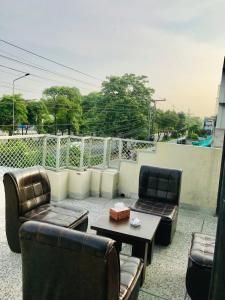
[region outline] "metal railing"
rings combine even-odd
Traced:
[[[68,169],[83,170],[90,167],[99,168],[105,168],[109,167],[114,168],[118,168],[121,160],[137,161],[137,152],[144,149],[151,152],[155,150],[155,143],[141,140],[113,138],[92,137],[68,136],[42,135],[26,135],[24,136],[0,136],[0,166],[1,170],[13,168],[23,168],[36,165],[42,165],[48,169],[57,170],[68,168]]]

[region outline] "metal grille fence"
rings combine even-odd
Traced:
[[[11,168],[23,168],[36,165],[41,165],[49,169],[58,170],[68,168],[70,169],[83,170],[89,167],[102,168],[112,167],[113,168],[118,168],[121,160],[137,161],[137,152],[144,149],[148,151],[152,151],[156,148],[154,143],[145,141],[115,138],[88,137],[72,136],[37,135],[31,136],[0,136],[0,173]]]
[[[23,168],[36,165],[41,165],[43,160],[43,142],[45,137],[43,134],[38,136],[27,136],[22,139],[18,136],[14,137],[8,136],[0,137],[0,166],[7,168]]]

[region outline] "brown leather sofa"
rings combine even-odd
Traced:
[[[191,247],[189,254],[188,265],[186,276],[186,286],[188,294],[192,300],[207,300],[209,296],[209,293],[211,277],[213,262],[215,243],[215,237],[201,233],[194,233],[192,238],[192,242]]]
[[[139,193],[138,191],[139,198],[135,204],[130,209],[140,212],[161,216],[161,220],[159,226],[157,230],[155,239],[156,243],[163,245],[167,245],[171,243],[173,237],[176,230],[176,228],[178,213],[181,184],[182,170],[162,168],[150,166],[141,166],[139,178]]]
[[[111,239],[95,235],[80,232],[45,223],[30,221],[23,224],[20,229],[20,235],[22,255],[22,272],[23,294],[23,300],[55,300],[53,299],[68,300],[72,299],[81,300],[134,300],[138,298],[141,281],[143,264],[140,259],[133,257],[122,255],[118,256],[118,253],[115,247],[115,241]]]
[[[69,208],[55,206],[54,204],[50,204],[51,196],[51,192],[50,183],[46,172],[43,167],[32,167],[25,169],[18,170],[11,172],[5,173],[4,178],[5,197],[6,203],[5,207],[6,229],[6,234],[9,246],[12,251],[18,253],[20,252],[19,233],[19,229],[22,223],[29,220],[34,220],[42,222],[49,223],[77,230],[86,231],[88,224],[88,211],[78,207]]]

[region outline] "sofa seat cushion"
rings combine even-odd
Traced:
[[[200,266],[208,268],[212,268],[213,260],[215,245],[215,237],[208,235],[200,233],[194,233],[193,235],[192,244],[189,256],[192,261],[196,264]]]
[[[147,200],[143,200],[139,199],[134,205],[132,208],[132,209],[140,212],[147,213],[159,216],[161,216],[161,221],[171,222],[176,216],[178,209],[178,207],[179,206],[166,203],[158,202]]]
[[[23,221],[31,220],[35,221],[39,221],[56,225],[68,228],[73,228],[74,225],[86,215],[88,214],[88,211],[79,207],[75,207],[68,209],[49,204],[47,204],[36,208],[28,212],[22,217],[20,219]]]
[[[127,255],[120,254],[120,295],[119,299],[123,299],[123,298],[129,289],[132,285],[141,266],[141,261],[139,258],[127,256]]]

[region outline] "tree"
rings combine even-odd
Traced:
[[[178,117],[178,122],[176,128],[177,132],[178,130],[180,134],[184,134],[186,132],[187,128],[187,117],[184,112],[179,112],[177,113]]]
[[[45,131],[44,127],[45,123],[49,122],[50,117],[46,106],[44,102],[45,101],[40,101],[32,100],[27,102],[27,114],[28,124],[36,126],[37,132],[40,133],[45,133]]]
[[[93,92],[89,94],[82,97],[81,105],[82,107],[82,118],[81,129],[81,133],[86,134],[95,134],[99,127],[99,119],[98,121],[99,113],[99,108],[100,108],[99,104],[98,104],[102,97],[102,93],[98,92]]]
[[[201,118],[193,116],[188,116],[188,121],[187,119],[188,125],[188,136],[192,136],[193,134],[196,135],[202,135],[203,131],[202,133],[203,126],[203,122]]]
[[[149,104],[154,90],[146,86],[147,82],[147,76],[137,76],[133,74],[126,74],[120,77],[118,76],[111,76],[107,78],[107,80],[102,83],[102,88],[101,93],[89,95],[87,99],[89,100],[93,98],[91,102],[95,103],[87,113],[92,121],[89,120],[89,125],[92,124],[92,129],[97,135],[116,136],[127,138],[135,138],[146,139],[148,135]]]
[[[159,109],[158,109],[156,113],[156,130],[158,134],[158,140],[160,140],[160,137],[163,132],[163,135],[164,139],[167,139],[168,137],[172,132],[177,130],[177,127],[179,123],[179,119],[178,114],[174,111],[167,110],[165,112]]]
[[[27,124],[27,111],[25,101],[22,97],[21,95],[17,94],[18,95],[11,96],[12,95],[7,95],[3,96],[0,100],[0,125],[5,125],[0,127],[3,131],[7,131],[11,136],[13,132],[13,101],[14,99],[14,104],[15,124],[15,130],[17,126],[17,125],[22,124],[20,125]]]
[[[79,126],[82,112],[81,107],[81,97],[80,93],[78,89],[74,87],[54,86],[44,90],[43,95],[46,102],[47,107],[49,111],[53,116],[54,120],[55,134],[57,134],[58,129],[63,133],[66,129],[68,132],[68,134],[71,134],[71,130],[74,134],[79,132]]]

